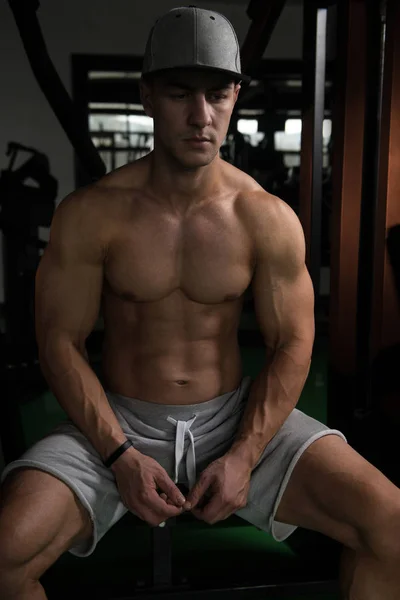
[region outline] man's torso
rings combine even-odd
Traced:
[[[244,294],[252,279],[255,262],[255,253],[246,201],[260,187],[250,177],[223,161],[222,187],[214,197],[201,200],[186,211],[173,211],[146,191],[146,161],[138,161],[110,175],[99,185],[108,188],[107,209],[102,211],[101,226],[107,228],[109,241],[106,254],[102,304],[105,332],[103,351],[103,372],[105,389],[125,396],[163,404],[193,404],[206,401],[237,388],[242,378],[242,369],[237,334]]]

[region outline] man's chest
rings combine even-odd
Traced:
[[[247,288],[251,280],[254,266],[254,253],[251,237],[241,222],[234,215],[215,213],[198,214],[188,219],[172,218],[149,218],[143,215],[128,224],[121,224],[120,235],[114,240],[109,249],[105,273],[107,283],[116,295],[123,296],[137,302],[144,301],[156,301],[166,297],[178,289],[182,290],[187,297],[195,302],[206,304],[214,304],[239,298]]]

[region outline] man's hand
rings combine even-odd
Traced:
[[[185,500],[191,504],[191,511],[195,517],[208,523],[213,524],[226,519],[240,509],[246,507],[252,469],[246,461],[236,455],[228,453],[210,464],[202,473]]]
[[[135,450],[131,447],[113,464],[112,468],[123,504],[134,514],[152,526],[157,526],[166,521],[166,519],[180,515],[185,509],[190,508],[187,504],[183,495],[162,466],[154,459]],[[158,490],[163,492],[160,497]],[[168,497],[169,501],[164,500]]]

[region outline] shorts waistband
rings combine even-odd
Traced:
[[[122,408],[124,413],[128,412],[132,415],[148,422],[155,420],[164,419],[169,416],[178,420],[187,420],[195,415],[203,417],[214,414],[227,403],[233,403],[235,397],[242,398],[244,394],[250,386],[252,380],[250,376],[244,376],[238,387],[234,390],[204,402],[186,405],[181,405],[159,404],[125,396],[107,391],[106,394],[111,405],[118,408]]]

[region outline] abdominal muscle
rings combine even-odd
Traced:
[[[193,314],[192,326],[184,327],[187,315],[171,322],[161,322],[156,319],[154,313],[154,306],[151,307],[151,318],[146,322],[146,310],[143,304],[137,312],[134,307],[122,309],[109,303],[105,321],[105,337],[103,349],[103,364],[104,386],[107,391],[128,397],[159,404],[182,405],[202,403],[228,392],[232,392],[239,386],[242,376],[241,356],[237,338],[237,326],[242,304],[239,300],[215,308],[210,328],[210,315],[203,320],[199,314]],[[140,316],[135,323],[128,326],[124,315],[128,311],[132,320],[133,313],[139,312]],[[108,329],[107,322],[113,323]]]

